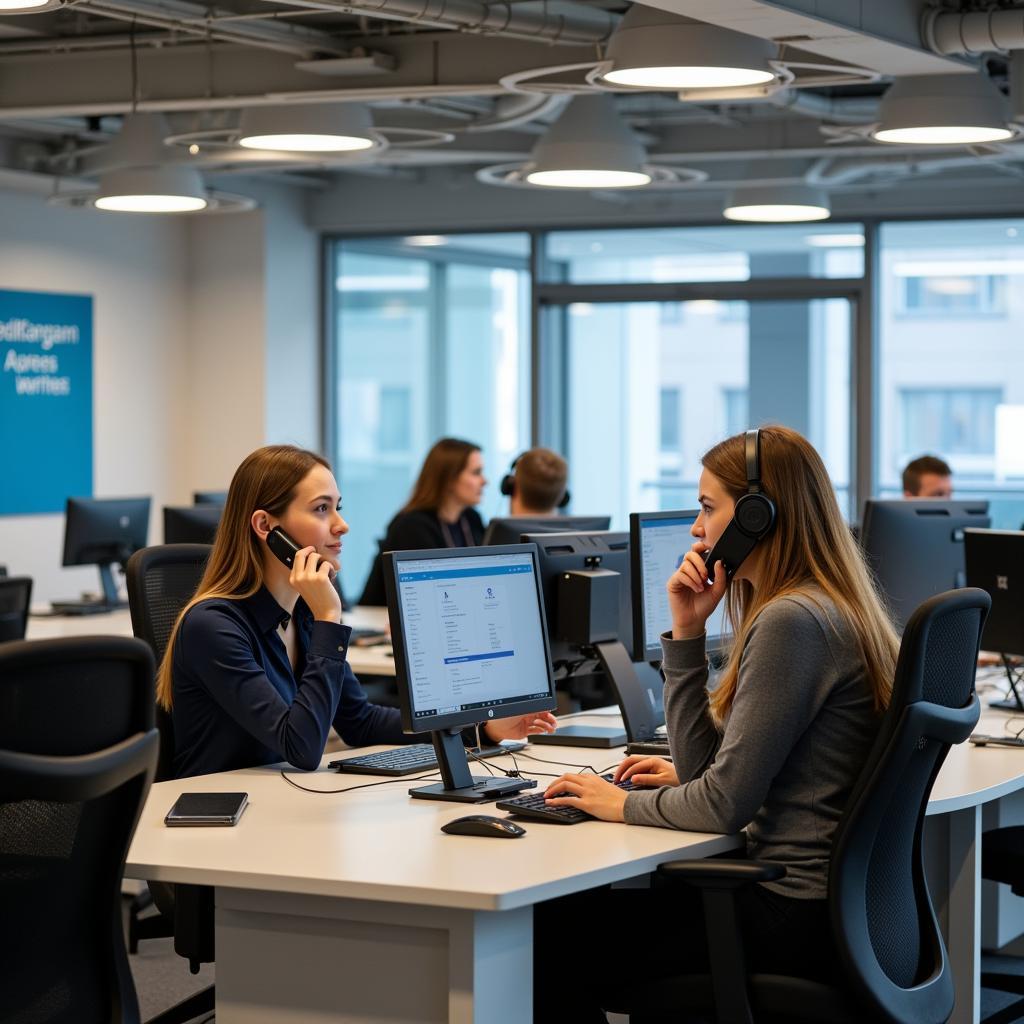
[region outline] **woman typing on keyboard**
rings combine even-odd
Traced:
[[[403,734],[398,709],[372,705],[346,662],[351,629],[341,624],[341,601],[332,579],[340,566],[341,539],[347,533],[338,488],[328,462],[316,454],[291,446],[268,446],[246,457],[233,477],[213,548],[198,590],[179,617],[158,674],[157,700],[173,717],[175,746],[174,773],[177,778],[286,761],[308,771],[319,765],[332,724],[349,745],[412,743],[418,738]],[[491,742],[554,730],[554,718],[546,713],[490,722],[483,728]]]
[[[828,472],[816,450],[800,434],[780,426],[730,437],[705,453],[699,485],[700,513],[692,529],[695,542],[667,584],[673,629],[662,637],[666,721],[673,761],[633,755],[622,762],[614,778],[653,788],[629,793],[594,775],[564,775],[546,791],[552,805],[572,805],[608,821],[712,833],[746,832],[749,856],[786,866],[783,879],[743,890],[738,901],[751,970],[826,976],[836,959],[825,905],[830,842],[849,794],[866,759],[889,696],[899,642],[837,504]],[[565,983],[565,961],[587,948],[587,935],[634,933],[655,915],[667,929],[663,938],[601,967],[611,985],[701,968],[708,961],[700,893],[656,888],[593,891],[540,906],[537,913],[536,1021],[602,1022],[600,990]],[[707,619],[724,598],[735,636],[718,686],[709,693],[704,629]]]

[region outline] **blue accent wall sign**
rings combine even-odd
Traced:
[[[93,480],[92,359],[92,300],[90,296],[0,290],[0,515],[63,512],[67,496],[91,496]]]

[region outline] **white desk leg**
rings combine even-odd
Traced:
[[[925,847],[931,893],[943,927],[956,993],[956,1000],[950,1024],[976,1024],[980,1019],[981,878],[980,874],[981,810],[978,806],[926,819]]]
[[[468,911],[344,899],[218,889],[216,914],[217,1024],[445,1024],[528,1024],[532,1019],[532,908],[500,912]]]

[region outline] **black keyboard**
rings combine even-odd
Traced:
[[[329,762],[328,767],[343,773],[352,773],[395,777],[433,770],[438,767],[433,746],[429,744],[413,744],[392,749]],[[500,756],[509,752],[504,747],[467,748],[478,758],[487,758]]]
[[[535,820],[561,824],[575,824],[590,820],[595,820],[593,815],[572,806],[553,806],[546,803],[544,795],[540,794],[532,794],[496,801],[496,808],[507,811],[515,815]],[[634,785],[631,781],[627,780],[616,784],[619,788],[628,792],[646,788]],[[604,776],[610,782],[612,776]]]

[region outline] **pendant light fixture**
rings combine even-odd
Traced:
[[[870,131],[871,138],[883,143],[931,145],[979,144],[1006,140],[1014,136],[1015,130],[1010,125],[1006,99],[985,73],[916,76],[898,79],[883,96],[879,111],[879,121]]]
[[[759,186],[739,189],[730,196],[723,211],[723,215],[727,220],[758,223],[789,223],[825,220],[830,217],[830,208],[827,196],[822,190],[802,185],[784,186]]]
[[[613,85],[649,89],[718,89],[759,85],[771,82],[779,76],[771,62],[777,57],[777,48],[772,42],[656,9],[634,4],[625,15],[609,42],[607,53],[612,68],[601,75],[603,82]]]
[[[546,187],[590,189],[613,188],[631,188],[649,184],[653,178],[645,168],[646,153],[642,145],[618,113],[611,95],[594,95],[574,96],[559,117],[535,146],[525,180],[531,184]]]
[[[179,165],[165,165],[153,167],[115,169],[101,176],[99,190],[92,204],[98,209],[117,212],[166,213],[198,212],[208,206],[207,194],[199,173],[194,169]]]
[[[244,148],[290,152],[351,152],[369,149],[379,145],[367,106],[355,103],[324,103],[264,106],[247,108],[242,112],[237,143]]]

